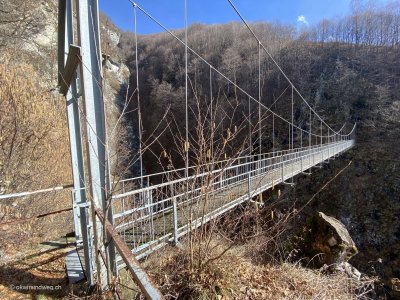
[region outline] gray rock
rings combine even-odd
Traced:
[[[320,212],[314,217],[313,217],[310,223],[310,228],[304,238],[302,249],[305,255],[312,259],[312,263],[317,267],[321,267],[325,265],[330,266],[337,266],[348,262],[349,259],[358,253],[357,248],[349,233],[343,223],[332,217],[328,216],[321,212]],[[343,269],[346,266],[342,265]]]

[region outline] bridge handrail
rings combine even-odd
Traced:
[[[211,170],[203,173],[192,175],[186,178],[187,177],[172,180],[154,185],[141,188],[131,191],[115,195],[112,196],[112,199],[117,199],[136,194],[147,192],[151,190],[163,187],[167,185],[180,183],[185,181],[199,178],[217,173],[248,165],[255,162],[261,162],[271,158],[278,157],[284,157],[291,154],[314,150],[322,151],[334,145],[338,145],[346,143],[350,141],[344,140],[345,141],[327,143],[322,146],[321,145],[310,147],[297,148],[290,150],[277,151],[282,153],[280,156],[276,155],[272,157],[268,157],[260,160],[252,161],[230,166],[229,167]],[[239,158],[232,160],[232,162],[237,161]],[[175,171],[167,171],[170,172],[175,172],[181,170],[179,169]],[[156,173],[159,174],[167,174],[165,173]],[[285,152],[287,154],[282,154]],[[151,174],[146,176],[151,176]]]
[[[344,141],[326,144],[318,149],[306,149],[300,152],[295,152],[288,154],[279,157],[279,161],[272,164],[266,164],[266,160],[271,160],[278,157],[274,157],[268,158],[263,161],[261,160],[234,166],[232,168],[236,169],[251,164],[259,165],[254,169],[245,169],[246,171],[228,178],[224,178],[225,185],[222,185],[218,188],[213,190],[214,193],[228,188],[246,180],[248,176],[253,177],[262,176],[258,172],[266,168],[271,169],[277,169],[300,159],[306,159],[312,155],[323,152],[336,147],[343,145],[342,150],[349,149],[353,144],[353,140],[349,141]],[[192,202],[201,196],[203,189],[202,185],[191,190],[187,194],[184,192],[166,197],[161,200],[130,209],[114,214],[114,219],[116,219],[146,210],[145,215],[143,215],[133,221],[115,226],[119,229],[121,226],[125,226],[130,223],[140,221],[160,214],[172,210],[172,200],[181,198],[187,196],[188,199],[179,202],[179,206]],[[162,186],[169,186],[181,182],[178,180],[167,182]],[[160,188],[160,185],[151,186],[147,193],[153,192],[150,190],[156,190]],[[153,211],[153,207],[163,206],[170,201],[169,206]],[[220,185],[220,180],[212,181],[212,186]],[[141,191],[134,191],[127,196],[140,193]],[[243,180],[235,181],[235,179],[243,176]],[[228,180],[233,180],[232,184],[225,184]],[[295,154],[297,154],[293,157],[289,157],[289,159],[283,158]],[[304,156],[300,155],[301,152],[308,152]],[[226,170],[215,170],[221,172],[228,171]],[[223,176],[225,174],[223,173],[217,177]],[[311,150],[318,150],[316,151],[309,151]],[[256,173],[253,176],[252,173]],[[277,185],[280,182],[276,182]]]
[[[254,162],[254,158],[258,158],[261,154],[263,160],[266,157],[264,156],[271,157],[279,156],[295,152],[296,151],[306,150],[310,149],[310,146],[305,146],[303,147],[297,147],[299,148],[281,150],[259,154],[250,155],[242,156],[235,158],[216,161],[203,164],[197,166],[193,166],[189,167],[189,170],[192,170],[196,168],[203,167],[210,165],[216,165],[229,162],[233,163],[237,161],[244,160],[252,159]],[[168,170],[161,172],[143,175],[141,178],[141,176],[120,180],[119,183],[126,183],[130,182],[143,180],[147,182],[152,177],[163,175],[174,174],[185,171],[185,168],[180,168],[178,169]],[[321,144],[311,146],[311,149],[315,149],[321,146]],[[335,144],[339,142],[331,142],[329,143],[325,143],[322,145],[326,145]],[[349,140],[341,140],[345,142]]]

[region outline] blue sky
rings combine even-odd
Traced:
[[[350,0],[232,0],[247,21],[276,21],[297,26],[305,26],[317,23],[324,18],[329,18],[344,15],[350,12]],[[189,24],[195,22],[208,24],[225,23],[239,19],[226,0],[187,0],[188,10],[188,20]],[[184,14],[183,0],[136,0],[138,4],[164,24],[167,28],[172,29],[182,28],[184,25],[183,12]],[[128,0],[99,0],[100,9],[111,18],[114,23],[120,28],[126,31],[133,31],[133,10],[131,5]],[[142,14],[138,12],[138,31],[143,34],[154,33],[162,31],[161,29]],[[375,0],[380,2],[386,0]]]

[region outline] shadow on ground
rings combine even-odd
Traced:
[[[65,268],[65,256],[67,252],[71,250],[71,244],[64,240],[43,243],[36,248],[26,253],[20,253],[17,258],[10,259],[6,261],[1,262],[0,267],[0,299],[39,299],[54,298],[61,298],[67,296],[70,292],[70,288]]]

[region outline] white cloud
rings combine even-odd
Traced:
[[[304,24],[308,26],[309,24],[309,23],[304,15],[301,15],[297,17],[297,22]]]

